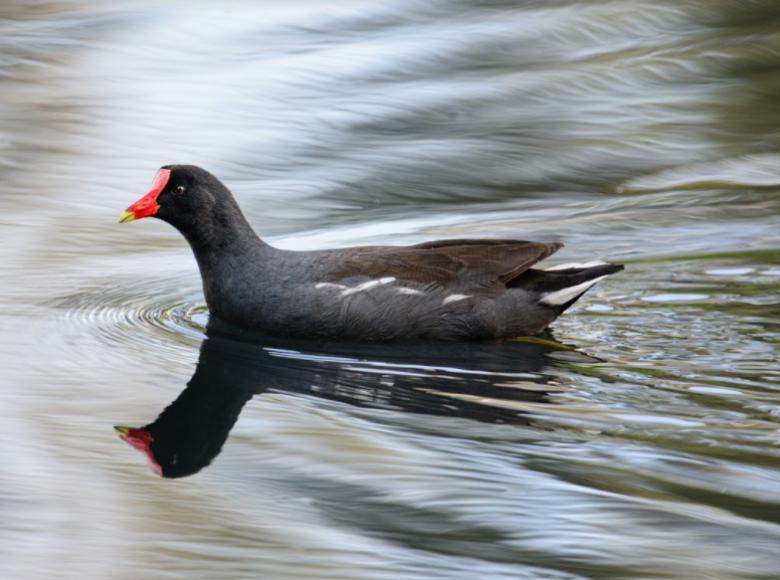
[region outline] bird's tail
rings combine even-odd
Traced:
[[[559,313],[564,311],[577,301],[589,288],[605,277],[624,269],[623,265],[600,262],[591,262],[582,264],[562,264],[545,270],[531,269],[514,281],[512,287],[518,287],[537,293],[539,303],[556,309]]]

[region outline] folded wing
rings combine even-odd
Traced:
[[[513,240],[479,240],[462,239],[430,242],[404,247],[364,247],[360,252],[351,254],[333,273],[333,281],[359,276],[374,278],[393,277],[401,281],[406,281],[432,287],[473,292],[480,291],[491,294],[502,292],[514,279],[530,269],[532,265],[548,257],[563,245],[558,243],[544,243]]]

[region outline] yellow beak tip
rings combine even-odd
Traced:
[[[122,426],[114,426],[114,429],[116,433],[120,436],[126,436],[129,432],[130,427]]]
[[[119,218],[118,223],[125,223],[136,220],[135,219],[135,214],[132,212],[125,211],[120,214]]]

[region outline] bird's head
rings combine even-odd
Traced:
[[[156,217],[174,226],[187,237],[210,237],[213,233],[235,226],[237,221],[242,222],[244,217],[230,191],[215,176],[203,169],[192,165],[167,165],[160,168],[155,175],[150,190],[120,215],[119,222],[124,223],[147,217]]]
[[[162,468],[154,453],[151,448],[154,439],[150,431],[138,428],[122,426],[115,426],[114,429],[121,439],[144,454],[152,470],[158,475],[162,476],[163,472]]]

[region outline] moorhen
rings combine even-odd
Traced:
[[[122,223],[152,215],[174,226],[188,240],[200,268],[206,302],[212,316],[237,326],[282,335],[365,341],[384,341],[404,339],[466,340],[538,334],[604,276],[623,270],[623,266],[596,262],[560,265],[546,270],[531,267],[559,249],[563,244],[499,239],[457,239],[426,242],[411,246],[366,246],[314,251],[289,251],[272,247],[261,240],[251,228],[230,191],[211,173],[192,165],[167,165],[157,171],[151,190],[119,216]]]

